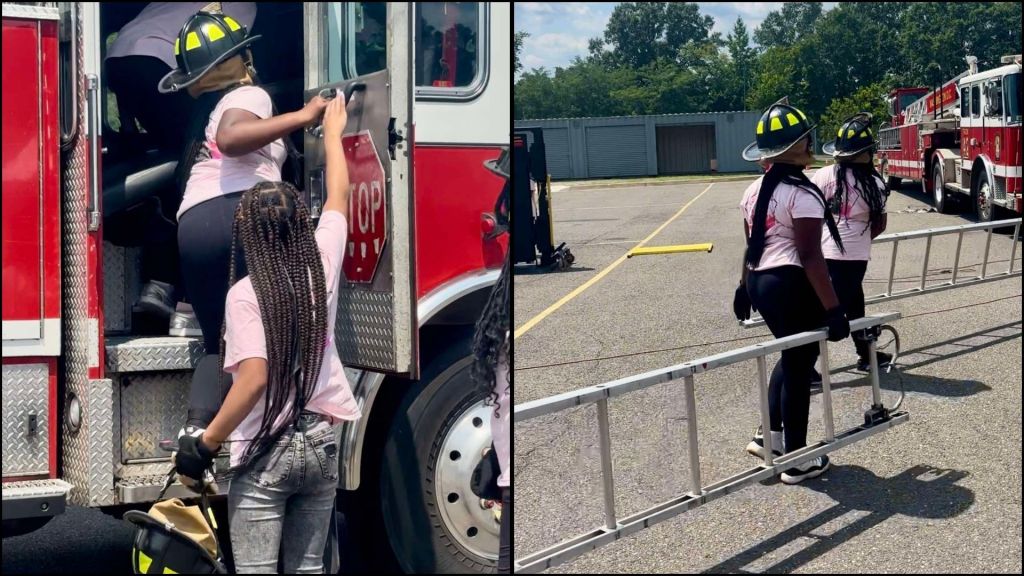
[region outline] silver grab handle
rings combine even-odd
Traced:
[[[99,87],[97,75],[89,74],[87,78],[87,96],[89,137],[89,157],[90,193],[88,209],[88,231],[98,231],[100,218],[99,209],[99,192],[100,188],[99,167],[100,118],[99,103]]]

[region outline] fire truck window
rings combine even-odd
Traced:
[[[430,3],[422,2],[416,4],[415,42],[416,56],[415,82],[418,94],[445,97],[473,97],[482,87],[486,62],[482,51],[485,41],[480,34],[484,28],[481,7],[486,3],[464,2],[444,2]]]
[[[961,117],[964,118],[968,116],[968,112],[970,103],[969,88],[967,87],[962,87],[960,95]]]
[[[971,88],[971,117],[980,117],[980,85],[973,85]]]
[[[899,111],[905,110],[907,106],[908,106],[920,98],[921,96],[920,94],[910,93],[906,93],[901,95],[899,103]]]
[[[328,82],[335,82],[360,76],[384,69],[387,63],[386,42],[386,3],[367,2],[365,3],[330,3],[328,10],[328,49],[327,60]]]
[[[1018,123],[1021,121],[1021,74],[1017,73],[1004,77],[1004,88],[1003,93],[1004,99],[1004,113],[1007,121]]]
[[[1000,118],[1002,115],[1002,84],[998,78],[987,83],[985,87],[986,100],[985,113],[986,116]]]

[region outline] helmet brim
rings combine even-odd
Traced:
[[[255,41],[261,38],[261,35],[257,35],[248,38],[230,49],[205,67],[190,74],[185,73],[182,69],[176,68],[164,76],[160,81],[158,85],[158,91],[163,94],[176,92],[193,84],[212,69],[227,60],[239,54],[241,50],[245,48]]]
[[[835,159],[855,157],[865,151],[873,149],[875,145],[874,142],[856,150],[850,151],[837,151],[836,148],[837,141],[833,140],[823,145],[822,150],[824,154],[832,156]]]
[[[747,161],[754,162],[775,158],[783,154],[789,150],[814,130],[815,126],[813,124],[803,133],[792,142],[783,146],[771,148],[758,148],[756,141],[748,145],[742,152],[743,159]]]

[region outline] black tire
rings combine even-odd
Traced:
[[[993,194],[990,179],[985,170],[981,169],[972,191],[972,196],[976,217],[979,222],[988,222],[992,221],[997,208],[992,202]]]
[[[886,183],[887,187],[892,190],[898,189],[902,183],[902,178],[891,176],[888,169],[888,159],[884,159],[881,164],[881,174]]]
[[[953,203],[948,193],[944,188],[944,181],[941,163],[937,158],[933,163],[932,174],[932,189],[929,195],[936,210],[941,213],[948,213],[952,211],[951,207]]]
[[[485,396],[475,392],[469,375],[472,359],[470,349],[471,335],[467,333],[460,338],[449,340],[450,345],[433,359],[423,372],[422,377],[406,394],[394,417],[383,452],[380,483],[382,513],[388,537],[397,559],[403,570],[410,573],[490,573],[495,569],[496,561],[476,554],[460,544],[446,524],[435,495],[435,473],[442,458],[442,443],[447,433],[462,415],[481,401]],[[475,497],[470,494],[460,496],[468,504]],[[471,533],[478,536],[478,531],[474,526]]]

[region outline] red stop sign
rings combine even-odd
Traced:
[[[367,283],[372,281],[387,239],[386,226],[385,174],[369,131],[343,135],[343,148],[347,163],[350,181],[349,202],[349,224],[347,252],[343,262],[343,269],[346,277],[350,282]]]

